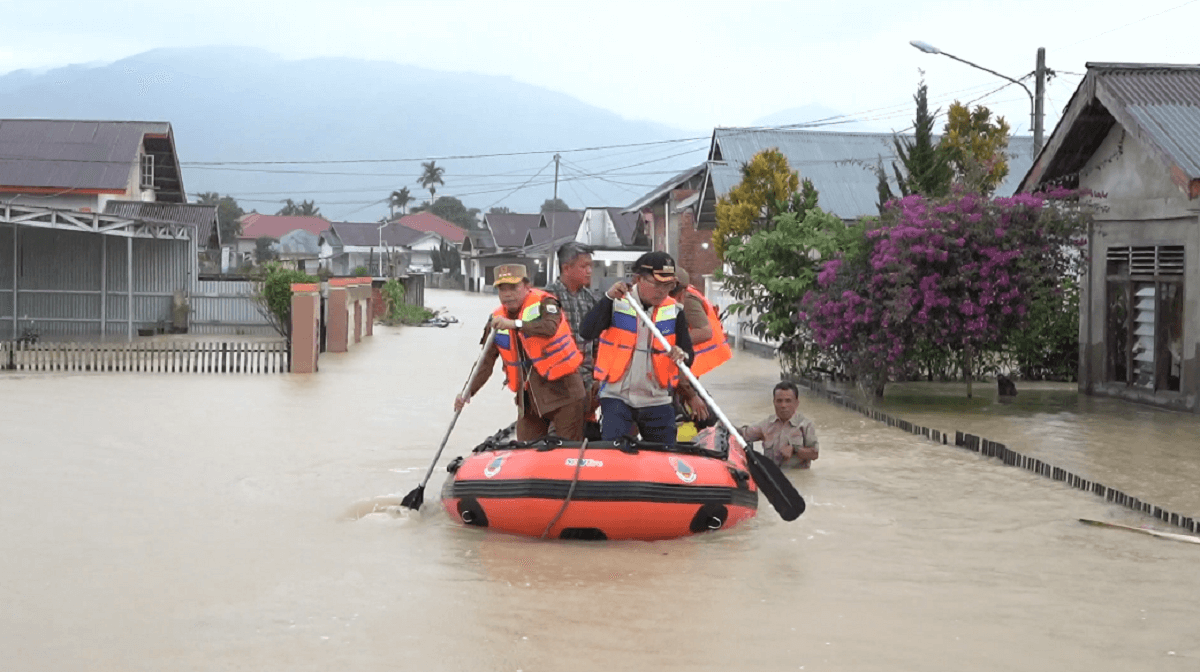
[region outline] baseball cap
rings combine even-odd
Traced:
[[[522,264],[506,264],[495,267],[493,286],[508,283],[518,283],[523,280],[528,280],[527,267]]]
[[[674,260],[668,253],[661,251],[655,251],[644,254],[635,261],[634,270],[640,273],[645,272],[651,273],[657,280],[662,281],[674,280],[676,276],[676,269]]]
[[[676,268],[676,278],[679,283],[683,287],[690,285],[690,277],[687,271],[681,267]]]

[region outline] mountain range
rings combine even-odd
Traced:
[[[572,206],[626,206],[675,172],[704,160],[708,135],[645,121],[630,120],[567,95],[502,77],[439,71],[395,63],[346,58],[286,59],[259,49],[238,47],[160,48],[107,64],[75,65],[38,71],[20,70],[0,76],[0,118],[170,121],[188,195],[211,191],[235,196],[244,209],[273,213],[285,199],[315,201],[327,218],[374,222],[389,211],[384,201],[392,191],[407,187],[420,202],[430,195],[417,184],[422,162],[432,157],[503,155],[484,158],[438,158],[446,182],[436,190],[483,210],[495,204],[533,213],[554,191],[553,150],[619,145],[624,147],[585,152],[562,152],[558,196]]]

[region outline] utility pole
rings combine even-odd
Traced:
[[[1047,70],[1045,66],[1045,47],[1039,47],[1037,53],[1035,75],[1035,99],[1034,126],[1033,131],[1034,153],[1035,159],[1043,146],[1044,128],[1044,101]]]
[[[555,257],[555,223],[558,201],[558,190],[559,168],[560,154],[555,153],[554,158],[555,164],[555,176],[553,197],[551,215],[551,235],[548,247],[546,274],[546,285],[548,286],[553,280],[553,271],[555,267],[554,259]]]

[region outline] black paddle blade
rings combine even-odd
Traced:
[[[748,447],[745,451],[750,474],[760,490],[783,519],[790,522],[799,517],[805,510],[805,501],[795,488],[779,466],[769,459]]]
[[[422,484],[410,492],[402,499],[401,506],[411,509],[419,511],[423,503],[424,487]]]

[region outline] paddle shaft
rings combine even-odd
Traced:
[[[420,485],[420,489],[424,489],[435,468],[455,426],[462,409],[456,410],[443,438],[433,461]],[[481,351],[475,362],[459,396],[464,396],[467,392],[471,382],[474,378],[487,352],[495,340],[495,329],[489,327],[488,333]]]
[[[747,449],[747,443],[738,431],[701,384],[698,379],[683,362],[677,364],[679,369],[691,383],[701,397],[722,423],[743,449]],[[669,352],[672,347],[647,314],[640,304],[640,297],[632,297],[631,293],[627,293],[625,298],[633,308],[639,317],[649,329],[659,344]]]

